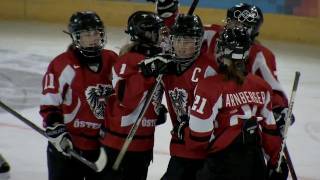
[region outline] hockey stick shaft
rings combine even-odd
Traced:
[[[0,107],[1,107],[8,112],[26,124],[34,130],[38,132],[40,134],[46,138],[48,138],[47,137],[44,130],[39,127],[29,120],[24,117],[16,111],[11,108],[5,104],[0,100]],[[95,164],[91,162],[84,158],[76,152],[72,150],[69,150],[68,153],[70,153],[71,156],[80,161],[89,167],[96,171],[98,170]]]
[[[5,104],[0,100],[0,106],[5,110],[20,120],[26,124],[34,130],[41,134],[43,136],[47,138],[45,133],[44,130],[40,128],[29,120],[24,117],[20,114]]]
[[[199,0],[193,0],[193,1],[189,9],[187,14],[190,15],[191,15],[195,12],[194,11],[198,4]]]
[[[158,87],[161,83],[162,77],[163,75],[161,74],[157,77],[156,82],[151,90],[149,91],[148,92],[145,99],[145,102],[139,115],[137,119],[131,128],[129,133],[118,155],[113,165],[112,169],[117,171],[122,161],[125,154],[126,154],[127,150],[133,139],[134,135],[135,135],[142,120],[143,119],[146,112]]]
[[[295,74],[294,82],[293,86],[289,103],[287,118],[285,122],[285,125],[283,135],[283,139],[281,147],[280,156],[280,158],[279,158],[276,171],[279,172],[280,172],[280,170],[282,158],[281,158],[284,152],[286,141],[288,129],[291,122],[290,118],[291,119],[294,102],[299,81],[300,77],[300,72],[297,71]]]
[[[297,176],[292,162],[287,146],[285,146],[284,149],[284,154],[286,158],[288,166],[292,179],[293,180],[297,180]]]

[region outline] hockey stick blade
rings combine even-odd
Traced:
[[[129,133],[126,138],[124,143],[112,167],[113,170],[117,171],[128,148],[135,134],[138,129],[141,122],[147,110],[157,89],[157,87],[161,84],[162,76],[164,75],[160,74],[156,79],[156,83],[154,84],[152,89],[148,91],[147,96],[146,94],[145,102],[143,105],[142,109],[139,114],[137,119],[133,125],[132,126]]]
[[[193,0],[192,4],[191,5],[187,14],[190,15],[191,15],[195,12],[194,11],[198,4],[199,0]]]
[[[300,72],[297,71],[295,74],[294,82],[293,86],[289,103],[287,119],[286,118],[285,125],[283,135],[283,140],[281,146],[280,154],[280,158],[279,158],[276,170],[278,172],[280,172],[281,163],[283,154],[284,154],[284,150],[286,145],[286,141],[288,129],[291,121],[290,121],[292,114],[293,107],[296,94],[300,77]],[[293,164],[288,165],[291,166],[294,171]],[[295,172],[291,172],[290,170],[291,175],[295,174]],[[291,161],[287,163],[292,163]]]
[[[101,172],[103,170],[107,163],[107,156],[105,151],[103,147],[100,147],[100,152],[98,160],[97,160],[93,163],[84,158],[75,152],[73,151],[68,151],[69,154],[77,159],[92,169],[97,172]]]
[[[92,162],[86,159],[73,150],[68,150],[68,153],[73,157],[86,165],[94,170],[94,171],[99,172],[104,168],[107,163],[107,158],[106,153],[103,148],[100,148],[100,152],[98,160],[94,162]],[[40,134],[46,138],[48,138],[47,137],[44,130],[39,127],[29,120],[24,117],[20,114],[5,104],[0,100],[0,107],[2,108],[26,124],[31,128],[36,131]]]

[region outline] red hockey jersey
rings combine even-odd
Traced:
[[[113,90],[111,80],[111,70],[117,56],[114,52],[107,50],[102,50],[102,63],[100,71],[96,72],[91,71],[86,65],[80,63],[73,51],[70,49],[64,53],[56,57],[49,65],[47,71],[43,77],[42,86],[43,88],[40,109],[40,113],[43,118],[43,126],[47,127],[47,118],[50,113],[61,113],[64,118],[63,120],[71,137],[74,146],[82,150],[91,150],[99,147],[98,135],[104,116],[105,101],[112,92]]]
[[[281,139],[279,135],[271,135],[264,132],[276,130],[276,124],[272,112],[271,96],[272,92],[271,88],[264,80],[257,76],[250,74],[247,75],[244,84],[239,85],[234,81],[227,81],[222,73],[218,75],[199,81],[195,94],[195,100],[192,106],[189,124],[189,127],[186,132],[186,136],[189,136],[190,141],[186,142],[189,149],[194,149],[200,151],[209,151],[209,153],[214,153],[223,150],[233,142],[237,136],[241,133],[244,121],[253,117],[260,117],[259,125],[262,127],[260,132],[263,147],[267,155],[271,158],[271,162],[274,166],[277,161],[281,144]]]
[[[101,142],[105,145],[120,150],[132,126],[138,118],[138,116],[142,109],[148,91],[155,83],[155,77],[145,78],[139,71],[138,63],[147,57],[143,55],[135,52],[128,52],[119,58],[114,66],[113,73],[113,84],[115,88],[115,94],[109,98],[105,116],[106,135]],[[162,94],[160,87],[156,92],[138,129],[127,151],[147,151],[153,149],[154,139],[154,132],[157,119],[158,108],[161,103]],[[120,95],[122,99],[120,100]]]
[[[194,90],[199,80],[200,80],[206,77],[215,75],[217,72],[217,68],[213,62],[213,59],[208,57],[205,53],[201,53],[199,57],[195,61],[183,74],[179,76],[173,75],[168,75],[163,78],[164,85],[167,102],[168,109],[171,119],[173,127],[177,125],[179,120],[179,116],[185,114],[189,115],[189,111],[192,104],[194,100]],[[206,157],[206,153],[200,153],[197,151],[187,150],[184,143],[178,141],[177,134],[173,134],[170,145],[170,152],[171,156],[175,156],[187,158],[198,159],[202,159]],[[185,141],[189,141],[186,138]]]
[[[271,87],[273,91],[272,103],[273,107],[273,108],[282,107],[288,107],[288,100],[286,94],[283,89],[279,81],[278,82],[276,63],[275,57],[273,53],[267,48],[258,43],[254,43],[251,47],[247,64],[247,68],[248,72],[255,74],[259,76],[265,80]]]
[[[218,39],[220,35],[220,33],[223,29],[223,26],[213,24],[209,26],[204,26],[204,32],[202,48],[205,48],[209,56],[215,56],[215,47]]]
[[[282,107],[288,107],[288,100],[286,94],[283,89],[278,79],[277,74],[277,70],[275,57],[273,53],[269,49],[258,43],[254,43],[251,47],[247,64],[247,68],[248,72],[255,74],[263,78],[272,87],[273,93],[272,101],[273,105],[273,108]],[[203,46],[207,47],[207,53],[211,56],[215,56],[215,51],[217,39],[219,38],[219,33],[223,30],[223,26],[214,24],[205,27],[204,42]]]

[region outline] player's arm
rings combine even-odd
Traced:
[[[213,96],[216,98],[212,98],[212,94],[208,94],[204,91],[207,87],[206,83],[202,83],[202,81],[200,81],[196,89],[195,94],[195,99],[192,106],[190,116],[189,127],[187,128],[186,135],[189,138],[186,142],[188,148],[202,150],[207,150],[209,143],[212,139],[212,135],[214,130],[214,125],[213,121],[216,117],[219,109],[222,105],[222,96]]]
[[[127,108],[127,109],[131,110],[135,109],[140,102],[143,97],[147,94],[148,89],[150,89],[155,81],[154,77],[145,78],[139,71],[138,65],[134,65],[123,63],[116,63],[113,70],[113,85],[115,89],[115,92],[122,106]]]
[[[73,69],[69,66],[66,67],[61,71],[55,67],[53,63],[49,65],[48,69],[43,78],[42,85],[42,95],[40,109],[40,113],[43,118],[43,125],[46,129],[45,132],[47,137],[49,141],[58,151],[67,156],[71,156],[68,154],[68,150],[73,148],[72,141],[71,143],[70,137],[66,129],[66,125],[64,123],[64,118],[62,110],[62,104],[65,100],[67,84],[68,80],[66,80],[72,78],[72,74],[74,73]]]
[[[278,73],[277,68],[276,59],[273,53],[268,49],[262,46],[262,51],[259,52],[256,58],[257,64],[258,65],[261,72],[261,74],[264,80],[266,80],[271,87],[273,91],[272,99],[273,109],[279,107],[288,107],[288,100],[286,95],[278,79]]]
[[[59,123],[63,123],[62,105],[63,101],[63,92],[61,92],[65,89],[60,85],[65,86],[60,83],[59,78],[61,72],[58,72],[55,68],[54,64],[52,62],[49,66],[47,71],[43,77],[42,84],[42,95],[40,105],[40,113],[43,118],[43,125],[45,128],[49,124]]]
[[[263,147],[266,153],[269,157],[268,165],[269,164],[273,165],[271,166],[276,166],[279,156],[279,154],[281,146],[281,137],[276,125],[276,124],[272,111],[272,104],[271,99],[272,93],[271,88],[266,94],[263,108],[261,109],[261,113],[263,117],[263,120],[259,122],[262,128],[262,131],[261,136],[262,134],[262,139]]]

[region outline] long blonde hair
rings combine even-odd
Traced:
[[[242,85],[243,84],[246,77],[245,66],[245,62],[240,60],[236,61],[227,59],[224,59],[225,62],[222,68],[221,68],[223,75],[224,73],[225,79],[225,80],[229,81],[230,80],[234,80],[238,85]]]

